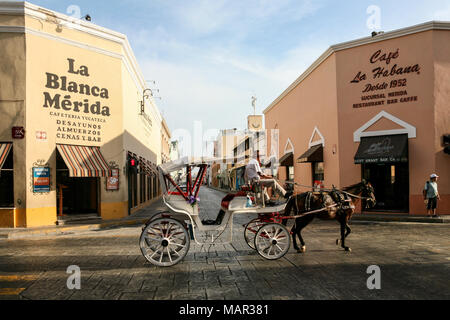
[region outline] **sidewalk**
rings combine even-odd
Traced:
[[[395,222],[418,223],[450,223],[450,215],[441,216],[437,218],[428,217],[424,215],[423,216],[419,215],[392,214],[381,214],[376,213],[366,214],[361,214],[357,213],[352,216],[351,221],[356,223],[361,222]],[[225,193],[232,193],[236,191],[225,190],[211,186],[208,188]]]
[[[420,223],[450,223],[450,215],[441,216],[437,218],[427,217],[428,216],[412,215],[390,214],[378,214],[375,213],[371,214],[354,214],[352,217],[352,222],[397,222]]]
[[[168,211],[160,198],[147,207],[142,209],[131,215],[122,219],[80,224],[72,224],[68,225],[43,227],[29,228],[0,228],[0,239],[24,239],[36,237],[51,236],[86,232],[91,231],[129,226],[134,226],[144,224],[152,214],[161,211]],[[392,222],[397,223],[429,223],[437,224],[450,223],[450,216],[442,216],[438,218],[430,218],[423,216],[388,214],[354,214],[352,217],[352,223],[367,223],[369,222],[384,223]],[[209,188],[226,194],[232,191],[218,189],[210,186]]]
[[[0,239],[23,239],[35,237],[51,236],[69,234],[113,228],[128,226],[133,226],[143,224],[147,221],[152,214],[159,211],[166,211],[167,209],[162,202],[162,197],[148,206],[127,217],[116,220],[112,220],[90,223],[71,224],[69,225],[28,228],[0,228]]]

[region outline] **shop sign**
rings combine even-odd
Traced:
[[[88,66],[76,64],[75,59],[67,58],[68,64],[68,69],[66,74],[45,72],[45,88],[43,92],[43,102],[42,107],[48,110],[51,117],[56,119],[56,139],[88,142],[94,142],[98,143],[102,142],[102,137],[104,126],[111,115],[109,104],[110,94],[108,88],[104,88],[99,84],[92,83],[91,76]]]
[[[353,102],[353,108],[360,108],[376,106],[382,106],[415,102],[419,101],[419,97],[411,91],[410,83],[412,83],[415,77],[419,77],[423,68],[419,63],[403,65],[399,63],[400,55],[400,49],[390,52],[385,52],[378,50],[371,55],[369,60],[371,71],[363,70],[359,70],[350,82],[351,84],[360,86],[361,92],[359,96],[359,101]]]
[[[31,170],[33,170],[33,192],[36,193],[41,193],[50,192],[50,168],[48,167],[35,167]]]
[[[15,139],[23,139],[25,136],[25,131],[24,127],[12,127],[12,138]]]
[[[119,190],[119,169],[112,169],[111,171],[111,175],[107,177],[107,181],[106,190],[110,191]]]

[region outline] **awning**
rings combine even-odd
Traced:
[[[321,144],[319,145],[313,146],[297,159],[297,163],[321,162],[323,162],[323,145]]]
[[[294,166],[293,153],[294,152],[291,152],[287,153],[279,160],[280,166],[284,166],[286,167],[290,166]]]
[[[362,137],[359,147],[354,159],[356,164],[373,163],[383,163],[408,162],[408,138],[407,134],[402,134],[400,135],[379,136],[369,137]]]
[[[58,144],[57,148],[68,168],[70,177],[98,177],[111,175],[110,168],[101,153],[99,147],[67,145],[62,145]]]
[[[2,169],[4,164],[5,163],[10,151],[12,147],[12,143],[0,143],[0,169]]]

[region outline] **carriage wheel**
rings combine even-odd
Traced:
[[[151,222],[157,219],[162,218],[168,218],[170,217],[170,213],[168,212],[160,212],[155,214],[148,220]],[[151,242],[150,240],[146,238],[145,241],[147,242],[147,246],[151,246]],[[184,223],[183,225],[186,230],[187,228],[187,227]],[[145,226],[144,226],[142,230],[144,230],[145,229],[147,225]],[[181,244],[185,244],[185,240],[184,242]],[[181,246],[179,250],[182,249]],[[163,216],[166,215],[166,217]]]
[[[143,231],[140,238],[140,245],[141,251],[145,258],[152,264],[165,267],[174,265],[181,261],[186,255],[189,249],[190,243],[190,237],[185,227],[177,220],[170,218],[159,218],[150,222]]]
[[[263,257],[269,260],[275,260],[280,258],[284,256],[288,251],[290,247],[290,234],[288,230],[283,225],[275,223],[271,223],[263,226],[259,229],[255,237],[255,246],[258,253]]]
[[[246,242],[249,246],[251,248],[254,250],[256,249],[255,244],[255,236],[258,231],[262,226],[266,224],[266,223],[262,221],[258,218],[251,220],[245,227],[244,233],[244,237]]]

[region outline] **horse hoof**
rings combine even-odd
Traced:
[[[350,252],[352,251],[352,249],[348,247],[347,248],[346,246],[345,251]]]
[[[299,249],[297,249],[297,253],[305,253],[306,251],[306,246],[303,246]]]

